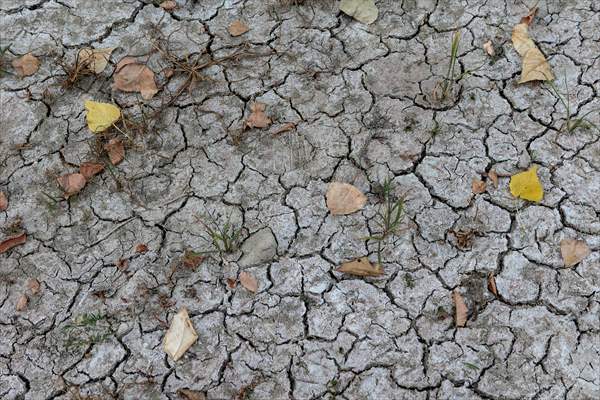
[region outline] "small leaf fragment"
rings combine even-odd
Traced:
[[[454,289],[452,293],[452,297],[455,307],[455,327],[465,327],[467,320],[468,309],[465,303],[463,298],[458,289]]]
[[[64,192],[64,197],[67,199],[73,195],[81,191],[85,186],[87,182],[85,177],[79,173],[72,173],[63,175],[57,178],[57,182]]]
[[[188,389],[178,389],[177,394],[184,400],[206,400],[206,396],[201,392]]]
[[[538,8],[534,8],[527,16],[522,18],[520,23],[513,28],[512,35],[513,46],[522,58],[522,68],[521,77],[518,83],[523,83],[531,81],[542,81],[553,80],[554,76],[552,70],[545,57],[530,37],[528,32],[528,28]]]
[[[190,319],[186,308],[182,308],[173,318],[170,327],[163,340],[163,350],[172,357],[175,362],[183,356],[183,355],[192,345],[198,338],[198,336],[194,328]]]
[[[498,176],[497,172],[493,169],[491,169],[487,174],[488,178],[489,177],[493,184],[495,188],[498,188]]]
[[[148,251],[148,247],[147,245],[143,243],[140,243],[136,245],[135,250],[136,253],[141,254],[145,253]]]
[[[475,194],[480,194],[485,192],[486,190],[486,182],[478,179],[473,179],[472,182],[472,192]]]
[[[237,286],[237,279],[233,278],[227,278],[226,281],[228,288],[233,289]]]
[[[543,197],[543,188],[537,174],[538,166],[533,166],[526,171],[513,175],[510,180],[509,188],[512,195],[529,201],[540,202]]]
[[[269,126],[272,122],[270,118],[269,119],[265,113],[266,105],[263,103],[258,102],[254,102],[250,107],[251,113],[245,122],[245,127],[250,128],[265,128]]]
[[[274,133],[274,135],[278,135],[282,133],[294,130],[296,128],[296,124],[292,123],[293,122],[288,122],[279,127]]]
[[[85,100],[84,106],[87,112],[86,116],[88,127],[92,132],[97,133],[104,131],[111,127],[121,116],[121,112],[119,108],[113,104],[97,102],[89,100]]]
[[[80,174],[82,174],[87,181],[104,170],[104,164],[102,163],[90,162],[85,162],[81,164],[79,168]]]
[[[564,263],[566,267],[571,267],[577,264],[591,254],[591,250],[585,241],[581,240],[571,239],[563,239],[560,243],[561,255],[563,259]]]
[[[378,264],[373,264],[369,261],[367,257],[362,257],[355,260],[343,263],[335,271],[349,274],[366,277],[367,276],[380,276],[384,274],[383,268]]]
[[[495,54],[495,50],[493,44],[491,40],[489,40],[483,44],[483,47],[487,54],[491,57],[493,57]]]
[[[109,159],[112,165],[117,165],[122,162],[125,156],[125,151],[123,143],[120,139],[111,139],[104,147],[108,154]]]
[[[114,77],[114,87],[119,90],[126,92],[139,92],[142,96],[142,98],[147,100],[152,98],[158,91],[154,77],[154,72],[145,65],[137,63],[131,57],[127,57],[118,63]]]
[[[244,288],[253,293],[256,293],[258,289],[258,282],[256,278],[252,275],[246,271],[242,271],[239,276],[239,281]]]
[[[16,304],[16,311],[25,311],[27,307],[29,301],[28,297],[24,294],[22,294],[19,298]]]
[[[85,48],[79,51],[78,56],[78,62],[86,67],[87,69],[95,74],[100,74],[106,67],[110,58],[112,52],[115,48],[101,48],[97,49]]]
[[[39,59],[30,53],[25,55],[12,61],[12,65],[16,72],[19,77],[23,77],[30,76],[34,74],[38,71],[40,64]]]
[[[239,19],[234,21],[229,25],[228,30],[231,36],[237,37],[249,31],[249,28],[246,23],[245,23]]]
[[[37,279],[33,278],[31,279],[29,279],[27,283],[27,287],[33,295],[34,295],[38,294],[41,288],[41,284],[40,283]]]
[[[498,296],[498,293],[495,278],[494,274],[491,272],[489,272],[488,275],[487,282],[487,286],[489,291],[496,296]]]
[[[5,193],[1,191],[0,192],[0,212],[5,211],[8,207],[8,199]]]
[[[370,24],[374,22],[378,17],[378,9],[375,4],[374,0],[342,0],[339,7],[340,11],[341,11],[359,21],[366,24]]]
[[[204,260],[205,258],[202,254],[196,253],[197,252],[187,250],[184,254],[182,261],[183,265],[188,268],[192,269],[196,269]]]
[[[169,12],[174,10],[177,8],[177,4],[176,1],[172,0],[168,0],[161,3],[160,2],[160,7],[164,10]]]
[[[346,183],[336,182],[329,183],[329,186],[326,195],[326,203],[329,210],[333,215],[345,215],[353,213],[363,208],[367,201],[367,197],[358,189],[354,186]]]
[[[0,254],[4,253],[11,249],[12,248],[25,243],[26,241],[26,235],[27,234],[23,233],[22,234],[14,235],[7,238],[1,242],[0,243]]]

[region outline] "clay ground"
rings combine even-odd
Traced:
[[[8,210],[0,213],[1,239],[21,230],[27,233],[27,242],[0,255],[0,399],[178,399],[186,388],[211,399],[498,399],[600,399],[600,133],[589,124],[567,132],[564,128],[569,113],[600,125],[600,3],[592,0],[542,0],[529,31],[557,75],[555,86],[568,102],[569,111],[547,82],[518,85],[522,61],[511,44],[511,31],[532,4],[509,0],[376,1],[380,18],[368,26],[339,12],[337,1],[213,0],[178,0],[178,8],[168,14],[150,0],[0,0],[0,29],[6,72],[1,79],[0,188],[9,198]],[[357,277],[334,272],[339,263],[367,255],[375,262],[377,244],[364,238],[377,232],[378,187],[390,177],[395,195],[405,199],[405,214],[399,230],[384,242],[382,277]],[[107,161],[101,145],[112,136],[126,142],[126,160],[94,177],[80,193],[65,201],[55,177],[75,171],[83,161]],[[87,128],[83,103],[88,99],[118,104],[132,119],[155,115],[138,130],[94,134]],[[111,87],[116,63],[129,54],[155,70],[159,91],[151,101]],[[176,363],[162,350],[162,339],[175,312],[186,306],[199,339]],[[324,200],[329,182],[352,183],[369,197],[365,208],[348,216],[331,216]],[[65,73],[82,47],[117,47],[101,75],[80,77],[71,85],[65,84]],[[241,228],[241,246],[230,254],[212,252],[196,267],[184,266],[192,254],[215,250],[201,221]],[[173,96],[187,76],[155,49],[160,42],[175,56],[217,60],[240,50],[244,54],[201,69],[189,91]],[[546,194],[539,204],[512,197],[508,177],[535,164]],[[434,95],[448,68],[452,31],[461,30],[457,72],[476,69],[459,80],[445,99]],[[585,240],[593,251],[577,266],[565,268],[558,245],[565,237]],[[10,61],[30,51],[42,61],[38,73],[22,79],[11,73]],[[243,129],[253,101],[264,103],[272,125],[263,129]],[[455,328],[452,290],[460,291],[469,309],[467,327]],[[243,270],[256,277],[259,287],[255,295],[233,281]],[[226,29],[235,18],[247,22],[250,32],[233,38]],[[472,194],[472,179],[487,181],[485,193]],[[488,273],[495,275],[498,296],[487,290]],[[490,58],[481,46],[491,39],[496,55]],[[497,189],[486,175],[492,168],[500,177]],[[293,130],[277,132],[288,123],[296,124]],[[16,310],[23,294],[29,302]]]

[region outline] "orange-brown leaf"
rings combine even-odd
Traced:
[[[40,283],[37,279],[33,278],[31,279],[29,279],[27,283],[27,287],[33,295],[35,295],[39,292],[41,288],[41,284]]]
[[[22,294],[19,298],[16,304],[16,311],[25,311],[27,307],[29,300],[25,294]]]
[[[565,239],[560,242],[561,253],[565,266],[571,267],[579,263],[591,253],[590,249],[586,242],[582,240],[569,239]]]
[[[3,211],[5,211],[8,207],[8,199],[5,193],[0,191],[0,212]]]
[[[148,247],[147,245],[143,243],[140,243],[136,245],[135,251],[136,253],[140,253],[142,254],[147,252],[148,251]]]
[[[452,296],[455,307],[455,327],[465,327],[467,320],[468,309],[465,303],[463,298],[458,289],[453,289]]]
[[[477,179],[473,179],[472,182],[472,192],[475,194],[480,194],[485,192],[486,190],[486,184],[484,181]]]
[[[228,30],[231,35],[235,37],[243,34],[249,31],[249,27],[243,21],[239,20],[235,20],[229,25]]]
[[[102,163],[89,162],[85,162],[81,164],[79,169],[81,174],[85,177],[86,180],[89,180],[91,178],[104,170],[104,164]]]
[[[26,235],[27,234],[24,233],[12,236],[11,236],[1,242],[0,243],[0,254],[4,253],[10,249],[19,245],[23,245],[26,241]]]
[[[254,102],[250,107],[251,113],[244,123],[247,128],[263,128],[268,127],[272,123],[271,119],[265,114],[266,104],[258,102]]]
[[[30,53],[29,53],[21,57],[12,61],[12,65],[16,72],[20,77],[24,77],[29,76],[34,74],[38,71],[40,64],[39,59],[34,56]]]
[[[177,394],[184,400],[206,400],[206,396],[201,392],[193,390],[187,389],[178,389]]]
[[[125,151],[123,143],[120,139],[111,139],[104,147],[108,154],[109,159],[112,165],[117,165],[122,162],[125,156]]]
[[[493,169],[491,169],[487,174],[488,178],[489,177],[493,184],[495,188],[498,188],[498,176],[495,170]]]
[[[333,215],[344,215],[353,213],[363,208],[367,201],[367,197],[358,189],[352,185],[345,183],[337,182],[333,182],[329,184],[326,196],[326,203],[329,210]]]
[[[115,76],[114,77],[114,87],[119,90],[126,92],[140,92],[144,99],[151,99],[158,91],[154,78],[154,72],[144,65],[136,63],[131,57],[127,57],[118,63]]]
[[[252,293],[256,293],[258,289],[258,282],[256,278],[248,272],[242,271],[239,276],[239,280],[242,286]]]
[[[491,271],[489,274],[488,272],[488,277],[487,281],[488,289],[490,292],[496,296],[498,296],[498,293],[495,278],[494,274]]]
[[[382,267],[378,264],[373,264],[369,261],[367,257],[362,257],[355,260],[343,263],[335,271],[353,275],[362,276],[381,276],[384,272]]]
[[[72,173],[63,175],[57,178],[57,182],[64,192],[64,197],[68,199],[71,196],[77,193],[82,190],[85,186],[87,182],[86,178],[82,174],[78,173]]]
[[[171,0],[168,0],[161,3],[160,2],[160,7],[166,11],[172,11],[176,9],[177,8],[177,4],[175,1]]]

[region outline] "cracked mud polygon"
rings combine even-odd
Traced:
[[[338,1],[214,0],[177,0],[178,7],[169,13],[150,0],[0,0],[0,44],[4,49],[1,81],[0,190],[8,196],[9,208],[0,214],[1,240],[21,230],[28,241],[0,255],[0,399],[178,399],[191,393],[211,399],[497,399],[580,400],[600,398],[600,187],[600,97],[600,4],[592,0],[542,0],[529,31],[556,74],[555,85],[569,109],[546,82],[518,83],[522,63],[511,42],[511,31],[533,4],[510,0],[378,0],[379,18],[366,26],[339,11]],[[126,143],[125,160],[92,178],[82,191],[66,200],[55,177],[76,171],[83,161],[107,161],[101,142],[107,139],[88,130],[83,106],[85,99],[117,104],[133,119],[153,115],[144,128],[118,133]],[[342,262],[365,256],[377,260],[377,244],[364,239],[377,232],[378,188],[389,177],[396,197],[404,199],[404,216],[399,231],[388,238],[381,255],[385,274],[378,277],[356,277],[334,271]],[[150,101],[112,88],[115,65],[126,56],[135,56],[155,72],[160,90]],[[185,306],[199,339],[176,363],[163,352],[162,339],[174,314]],[[65,85],[65,69],[83,47],[115,48],[105,71]],[[364,209],[344,217],[329,213],[324,196],[330,182],[349,182],[368,196]],[[508,188],[510,176],[536,164],[545,195],[539,204],[514,198]],[[239,229],[239,245],[230,252],[217,253],[202,222]],[[564,267],[559,243],[566,238],[585,240],[592,253],[573,268]],[[458,79],[447,96],[438,96],[450,59],[450,43],[455,30],[462,32],[457,57]],[[207,64],[177,96],[189,74],[171,69],[164,50],[177,60],[191,54]],[[31,52],[42,62],[37,73],[22,79],[11,72],[10,61]],[[271,125],[263,129],[245,126],[254,102],[264,103]],[[455,327],[452,290],[461,292],[469,311],[466,327]],[[234,281],[243,270],[256,278],[259,288],[255,294]],[[234,38],[226,29],[235,19],[245,21],[250,31]],[[568,118],[585,115],[589,123],[567,132],[563,129]],[[473,178],[488,182],[485,193],[473,194]],[[488,291],[488,274],[495,276],[498,296]],[[485,174],[494,169],[500,178],[496,189]],[[496,54],[491,58],[482,47],[490,39]]]

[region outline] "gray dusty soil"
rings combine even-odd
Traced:
[[[522,64],[510,41],[512,28],[529,11],[522,1],[377,0],[379,19],[368,26],[339,13],[337,1],[213,0],[177,0],[179,7],[169,14],[149,0],[0,0],[1,46],[13,44],[3,57],[7,73],[1,78],[0,189],[9,196],[9,209],[0,213],[1,239],[22,228],[28,242],[0,255],[0,399],[178,399],[184,388],[204,393],[208,399],[493,399],[583,400],[600,398],[600,145],[598,131],[589,126],[565,132],[566,108],[546,83],[517,84]],[[543,0],[529,31],[557,75],[556,86],[568,101],[571,114],[600,125],[600,3],[594,0]],[[93,178],[80,193],[64,201],[55,176],[75,171],[83,161],[106,160],[100,146],[107,138],[89,132],[82,103],[88,99],[116,103],[134,119],[161,110],[142,132],[128,132],[125,161]],[[395,195],[405,198],[406,214],[396,235],[389,237],[382,255],[386,274],[380,277],[351,277],[334,271],[341,262],[367,255],[376,260],[376,245],[363,239],[376,231],[377,185],[393,178]],[[161,91],[150,101],[111,88],[115,64],[126,55],[139,56],[155,73]],[[183,266],[184,252],[213,250],[202,223],[209,215],[222,227],[227,219],[242,230],[240,248],[231,254],[212,253],[196,269]],[[172,318],[182,306],[187,308],[200,338],[179,361],[174,362],[162,351],[162,339]],[[163,42],[172,56],[196,55],[204,62],[244,50],[245,54],[201,69],[192,88],[166,104],[186,77],[178,71],[167,81],[168,60],[154,48]],[[85,76],[66,88],[61,64],[69,65],[82,47],[116,47],[106,70],[96,77]],[[347,216],[332,216],[325,205],[325,191],[331,181],[350,182],[369,196],[364,210]],[[546,194],[539,204],[513,198],[508,190],[509,176],[536,164]],[[461,31],[458,72],[480,68],[460,80],[446,100],[434,95],[448,66],[452,31]],[[563,238],[585,239],[593,253],[575,267],[565,269],[558,245]],[[42,61],[38,73],[22,79],[12,74],[11,61],[30,51]],[[267,129],[243,129],[253,101],[263,102],[273,124]],[[454,328],[452,292],[457,287],[469,307],[467,326]],[[470,184],[492,168],[500,175],[498,189],[488,182],[486,193],[473,195]],[[226,284],[243,270],[257,277],[258,293]],[[251,31],[233,38],[226,29],[235,18],[245,20]],[[489,272],[496,276],[498,297],[487,290]],[[481,45],[491,39],[497,56],[489,58]],[[27,287],[31,278],[40,281],[39,292]],[[28,305],[16,310],[21,295],[28,296]],[[290,121],[297,129],[276,133]],[[136,252],[137,244],[147,244],[148,252]],[[459,242],[452,232],[470,233]]]

